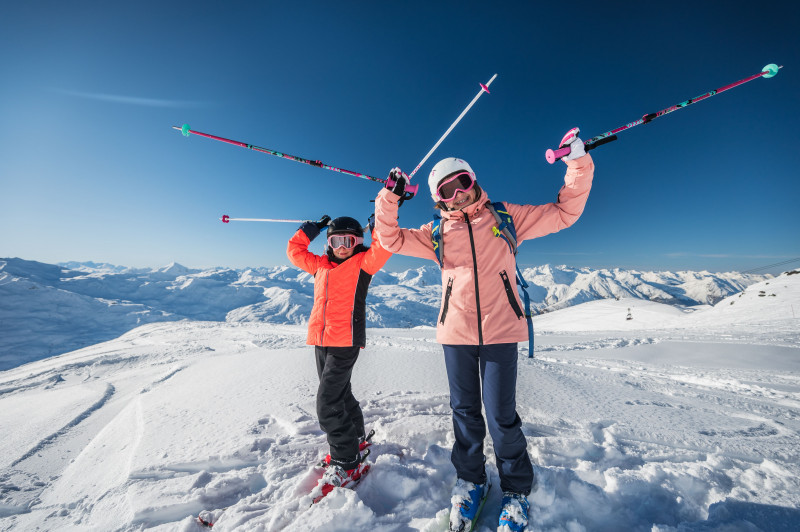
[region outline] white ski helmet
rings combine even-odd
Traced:
[[[440,161],[434,166],[429,175],[428,182],[432,197],[434,201],[439,201],[437,193],[437,188],[440,182],[445,178],[455,173],[465,171],[469,173],[474,180],[475,178],[475,173],[467,162],[458,158],[450,157]]]

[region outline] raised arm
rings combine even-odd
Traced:
[[[398,202],[402,197],[384,187],[379,193],[375,201],[375,232],[381,244],[388,250],[393,253],[433,260],[437,260],[431,239],[431,228],[432,222],[422,226],[418,229],[409,229],[399,228],[397,220]]]
[[[536,238],[562,230],[574,224],[582,214],[591,189],[594,172],[594,164],[590,155],[585,154],[580,157],[565,161],[567,165],[567,169],[562,187],[555,202],[542,205],[524,205],[506,204],[515,224],[518,241]]]
[[[308,247],[313,239],[317,237],[322,229],[326,226],[330,220],[329,216],[325,215],[317,222],[310,221],[304,222],[289,241],[287,247],[287,255],[292,264],[315,276],[320,261],[324,258],[308,251]]]

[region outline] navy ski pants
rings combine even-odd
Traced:
[[[315,346],[315,350],[317,370],[320,381],[317,394],[317,413],[320,426],[325,433],[330,447],[331,463],[338,465],[347,470],[355,468],[358,464],[359,452],[359,439],[365,436],[363,413],[351,390],[351,379],[352,371],[360,351],[360,346],[342,347],[333,347]]]
[[[522,430],[522,422],[516,411],[517,343],[486,345],[443,345],[450,392],[450,400],[455,438],[451,459],[459,478],[475,483],[485,483],[483,442],[486,434],[486,423],[482,414],[481,397],[485,408],[489,432],[492,439],[502,490],[529,495],[534,477],[533,468],[527,449],[527,442]]]

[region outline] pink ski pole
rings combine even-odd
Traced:
[[[202,132],[191,130],[188,124],[184,124],[182,127],[172,126],[176,130],[181,131],[184,136],[188,137],[193,134],[226,143],[309,165],[381,183],[387,184],[387,180],[377,178],[364,174],[328,165],[318,160],[312,160],[287,154],[274,150]],[[478,83],[482,87],[478,93],[421,161],[410,175],[409,179],[416,173],[454,128],[484,92],[489,93],[488,87],[497,76],[495,73],[486,84]],[[417,192],[419,185],[408,184],[404,189],[413,195]],[[394,186],[394,181],[388,180],[389,186]]]
[[[312,160],[297,156],[287,154],[273,150],[218,136],[193,130],[191,130],[188,124],[184,124],[182,127],[172,126],[176,130],[181,131],[184,136],[188,137],[193,134],[226,143],[294,161],[313,166],[357,177],[386,184],[386,180],[377,178],[364,174],[328,165],[318,160]],[[416,193],[417,184],[412,187],[408,187],[409,191]]]
[[[646,124],[659,117],[698,102],[725,91],[733,88],[760,77],[769,78],[774,77],[783,66],[778,66],[774,64],[769,64],[763,68],[761,72],[746,78],[711,91],[654,113],[647,114],[638,120],[612,130],[592,138],[584,143],[584,147],[586,151],[593,149],[603,144],[617,140],[616,134],[622,131],[632,128],[641,124]],[[571,152],[569,146],[555,150],[549,149],[546,152],[546,160],[551,164],[560,159],[566,156]]]

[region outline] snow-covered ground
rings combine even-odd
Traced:
[[[353,377],[354,392],[361,401],[368,427],[375,429],[372,471],[355,491],[338,490],[311,508],[308,493],[322,473],[312,466],[327,450],[315,416],[316,372],[303,325],[244,322],[177,321],[143,325],[111,341],[0,372],[0,530],[140,530],[192,532],[202,530],[195,517],[200,513],[216,522],[213,530],[445,531],[450,491],[456,477],[448,456],[452,441],[447,383],[441,353],[432,328],[372,328]],[[763,281],[714,305],[689,310],[637,299],[593,301],[537,317],[536,359],[520,346],[518,405],[539,482],[530,496],[532,531],[673,531],[800,530],[800,273]],[[494,487],[476,530],[495,529],[501,493]],[[487,438],[487,467],[495,485],[499,485],[491,443]]]

